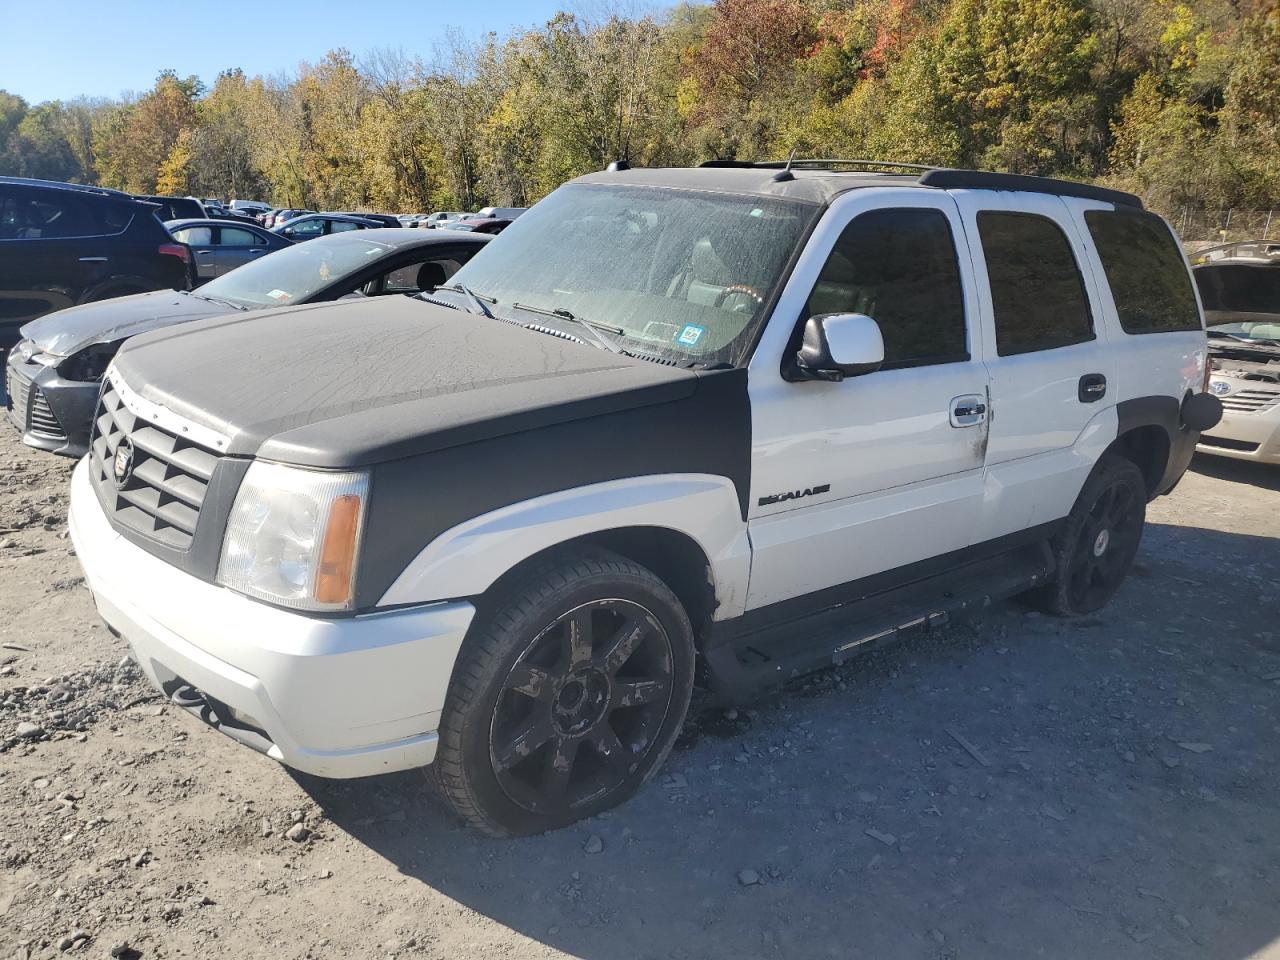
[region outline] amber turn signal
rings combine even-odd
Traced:
[[[346,604],[352,599],[354,567],[361,512],[361,498],[353,493],[338,496],[332,503],[325,530],[315,584],[315,600],[330,604]]]

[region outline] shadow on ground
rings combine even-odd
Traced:
[[[1252,485],[1271,490],[1280,490],[1280,465],[1270,465],[1205,454],[1196,454],[1190,468],[1199,474],[1227,481]]]
[[[694,718],[690,734],[654,783],[614,813],[557,833],[514,841],[490,841],[462,828],[424,791],[418,774],[347,783],[301,780],[330,819],[403,872],[533,940],[591,960],[726,957],[1251,957],[1280,934],[1280,822],[1275,741],[1280,724],[1280,635],[1274,589],[1280,562],[1275,540],[1153,523],[1136,574],[1110,607],[1097,616],[1064,622],[1003,604],[983,622],[917,638],[796,685],[731,722],[716,710]],[[1206,586],[1205,557],[1222,573],[1234,566],[1254,572],[1225,592]],[[1237,471],[1249,464],[1197,461],[1197,469]],[[589,856],[583,846],[596,835],[604,852]]]

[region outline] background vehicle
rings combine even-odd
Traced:
[[[383,227],[397,228],[404,226],[398,217],[392,215],[375,213],[342,212],[341,215],[372,221]]]
[[[1194,271],[1206,317],[1213,368],[1209,389],[1221,399],[1223,420],[1200,438],[1198,451],[1233,458],[1280,465],[1280,242],[1255,241],[1230,244],[1225,255],[1200,257]]]
[[[494,207],[490,206],[477,211],[473,216],[478,219],[489,219],[500,218],[510,220],[514,220],[528,210],[528,208],[520,207]]]
[[[426,215],[419,224],[420,227],[426,227],[431,228],[443,226],[449,221],[460,220],[470,215],[466,213],[455,211],[439,211]]]
[[[138,338],[117,356],[100,408],[102,428],[72,481],[71,536],[100,610],[133,646],[151,681],[242,742],[316,775],[346,777],[430,764],[447,800],[468,821],[491,834],[535,833],[599,813],[637,791],[658,769],[684,721],[697,667],[725,699],[837,662],[911,628],[1027,590],[1057,614],[1097,611],[1121,585],[1139,548],[1148,500],[1171,490],[1190,462],[1197,434],[1221,412],[1205,389],[1207,342],[1188,267],[1170,227],[1129,194],[1038,178],[949,170],[873,173],[864,161],[798,161],[773,165],[599,172],[565,185],[535,205],[424,303],[403,297],[272,313],[272,323],[213,322]],[[136,430],[199,438],[191,500],[175,511],[131,511],[158,489],[148,477],[188,469],[170,456],[136,455]],[[141,392],[164,397],[167,428],[149,416]],[[359,321],[361,349],[342,335]]]
[[[197,274],[197,282],[202,283],[273,251],[292,245],[292,240],[253,224],[211,219],[176,219],[164,224],[173,237],[191,248]]]
[[[456,231],[486,234],[498,234],[514,221],[506,218],[482,218],[477,216],[463,220],[447,222],[443,228]]]
[[[154,207],[124,193],[100,188],[0,176],[0,352],[17,342],[19,326],[36,317],[76,304],[157,289],[189,289],[193,275],[189,249],[173,239],[153,214]]]
[[[10,391],[9,418],[29,446],[77,457],[87,451],[92,412],[106,367],[127,337],[199,319],[276,306],[315,303],[346,297],[416,294],[442,284],[488,242],[488,237],[439,234],[399,229],[336,234],[305,245],[289,245],[217,278],[192,293],[167,291],[92,304],[50,315],[22,329],[25,338],[11,354],[6,368]]]
[[[228,209],[232,212],[253,218],[258,218],[268,213],[272,210],[271,206],[265,202],[249,200],[241,200],[237,199],[230,202]]]
[[[306,215],[289,220],[271,229],[275,232],[293,241],[311,240],[318,237],[353,230],[382,228],[384,224],[370,219],[342,214],[319,213]]]
[[[155,216],[162,222],[180,219],[202,219],[208,216],[201,202],[193,197],[173,197],[140,195],[136,198],[156,205]]]
[[[299,208],[286,208],[275,211],[264,220],[263,226],[269,229],[282,225],[289,220],[306,215],[316,213],[316,211]]]

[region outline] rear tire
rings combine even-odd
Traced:
[[[692,694],[695,654],[690,620],[673,592],[651,571],[618,555],[602,551],[585,555],[555,555],[519,574],[484,603],[458,657],[440,723],[438,752],[430,771],[447,803],[470,824],[492,836],[525,835],[562,827],[615,806],[633,795],[665,761],[684,720]]]
[[[1108,453],[1099,462],[1082,489],[1063,530],[1052,542],[1055,570],[1052,578],[1036,595],[1039,604],[1052,613],[1067,616],[1092,613],[1106,605],[1127,576],[1139,547],[1144,526],[1147,490],[1143,474],[1131,460]]]

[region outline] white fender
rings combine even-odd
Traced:
[[[718,605],[713,615],[716,620],[739,616],[743,612],[750,567],[750,545],[736,490],[729,478],[700,474],[669,474],[627,478],[585,486],[538,497],[484,514],[451,528],[426,545],[381,598],[379,606],[413,604],[480,595],[509,569],[542,550],[584,535],[629,527],[658,527],[685,534],[698,544],[709,561]]]

